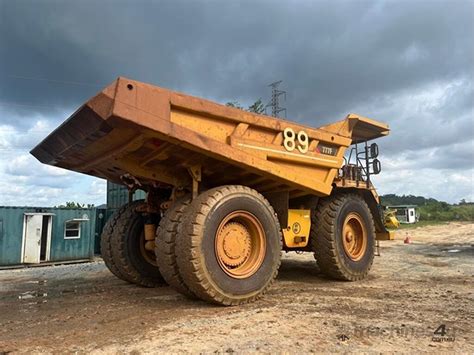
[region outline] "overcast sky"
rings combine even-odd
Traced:
[[[0,205],[55,205],[69,201],[99,204],[105,202],[105,181],[40,164],[27,152],[85,101],[118,76],[125,76],[224,103],[235,100],[246,106],[260,97],[267,102],[270,92],[267,84],[283,79],[282,88],[289,92],[285,104],[289,119],[315,126],[341,119],[350,111],[388,123],[392,130],[390,137],[379,139],[383,172],[375,180],[379,193],[416,194],[457,203],[461,198],[474,201],[474,1],[152,1],[19,1],[0,0]]]

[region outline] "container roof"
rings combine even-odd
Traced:
[[[419,206],[416,205],[390,205],[385,207],[392,208],[415,208]]]
[[[0,206],[0,209],[25,209],[31,212],[31,210],[57,210],[82,211],[86,211],[90,210],[97,209],[97,207],[87,208],[76,208],[56,207],[48,207],[28,206]]]

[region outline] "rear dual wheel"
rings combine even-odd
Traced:
[[[274,211],[266,199],[256,191],[246,187],[230,185],[212,189],[205,192],[192,201],[185,211],[175,242],[175,254],[179,275],[191,293],[204,300],[223,305],[235,305],[254,301],[265,293],[277,276],[281,254],[281,242],[280,227]]]
[[[174,202],[172,206],[167,210],[160,223],[156,231],[155,248],[156,262],[165,281],[173,288],[177,291],[191,298],[194,296],[183,280],[178,268],[176,254],[176,242],[177,236],[183,226],[182,222],[183,216],[189,207],[191,200],[188,196]]]
[[[135,201],[121,207],[114,215],[110,217],[105,226],[101,238],[101,247],[103,259],[106,265],[113,274],[119,278],[125,281],[147,287],[152,287],[161,286],[166,284],[159,270],[153,250],[147,248],[144,234],[145,220],[144,216],[140,213],[136,211],[137,207],[144,203],[143,201]]]

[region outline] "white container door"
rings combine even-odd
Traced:
[[[43,215],[25,215],[24,247],[23,260],[24,263],[39,263],[40,261],[41,242],[42,230]]]

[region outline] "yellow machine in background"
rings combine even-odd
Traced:
[[[396,217],[396,210],[391,210],[387,209],[384,213],[384,224],[386,228],[391,229],[397,229],[400,227],[400,223],[398,219]]]

